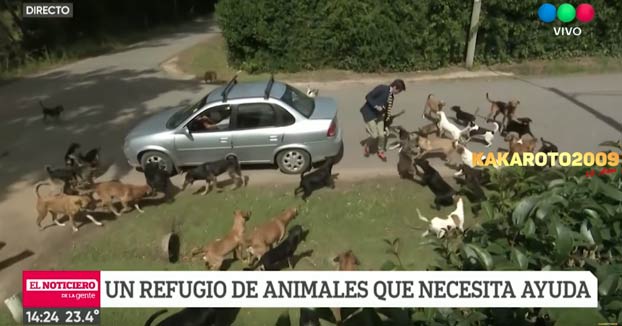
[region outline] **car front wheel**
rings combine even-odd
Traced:
[[[310,166],[311,162],[311,158],[309,154],[304,150],[300,149],[287,149],[280,152],[277,156],[277,164],[279,168],[283,173],[288,174],[299,174],[306,170]]]
[[[156,163],[164,170],[170,175],[175,171],[175,166],[171,159],[165,154],[161,152],[157,151],[149,151],[141,155],[141,165],[143,170],[148,163]]]

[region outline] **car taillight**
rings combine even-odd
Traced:
[[[327,132],[327,137],[334,137],[336,135],[337,129],[337,124],[335,120],[333,120]]]

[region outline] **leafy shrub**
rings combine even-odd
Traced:
[[[456,0],[422,1],[400,0],[387,1],[361,0],[270,0],[220,0],[216,6],[219,23],[227,42],[231,65],[254,72],[277,71],[294,71],[329,67],[360,71],[407,71],[437,68],[463,62],[465,53],[472,7],[472,1]],[[616,17],[622,10],[622,3],[618,1],[595,0],[591,2],[596,9],[596,19],[583,27],[582,37],[554,37],[552,26],[577,26],[578,22],[564,25],[559,22],[545,25],[538,20],[537,9],[541,0],[488,0],[483,2],[476,51],[476,60],[489,64],[521,59],[569,57],[594,54],[620,55],[622,48],[622,21]],[[581,1],[569,1],[577,6]]]

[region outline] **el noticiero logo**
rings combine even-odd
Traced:
[[[552,23],[557,20],[565,24],[571,23],[576,20],[577,21],[584,24],[591,22],[595,16],[595,9],[591,4],[585,3],[581,4],[576,7],[568,3],[564,3],[556,7],[556,6],[550,3],[543,3],[538,10],[538,16],[541,22],[548,24]],[[581,27],[577,26],[554,26],[553,31],[556,36],[579,36],[583,33]]]

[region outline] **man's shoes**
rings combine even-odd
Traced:
[[[369,157],[370,154],[369,147],[368,145],[364,145],[364,155],[365,157]]]
[[[380,150],[377,154],[378,157],[384,162],[388,161],[387,160],[384,152],[380,152]]]

